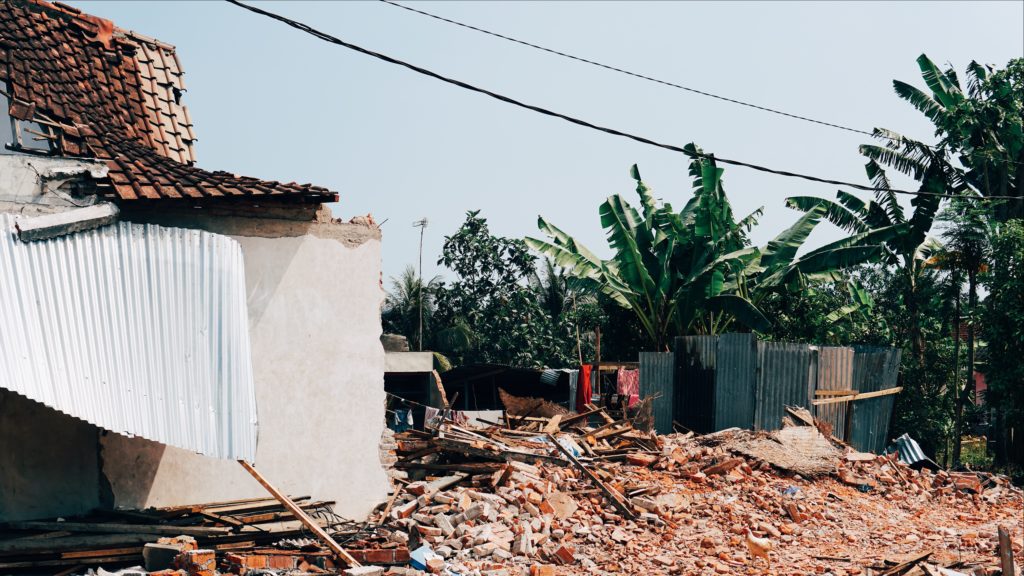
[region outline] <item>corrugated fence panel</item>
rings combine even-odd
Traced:
[[[757,366],[757,342],[754,334],[730,333],[719,336],[717,351],[717,366],[715,381],[714,430],[721,430],[733,427],[748,429],[753,427],[755,408],[755,386]]]
[[[698,433],[708,433],[714,430],[713,418],[717,336],[688,336],[676,338],[676,358],[678,369],[675,394],[675,415],[683,426]]]
[[[853,367],[854,349],[850,347],[820,347],[818,351],[817,390],[853,390]],[[848,403],[834,403],[815,407],[814,415],[819,419],[832,425],[834,436],[845,441],[845,427]]]
[[[672,430],[675,371],[676,367],[675,354],[671,352],[639,352],[639,377],[640,393],[642,397],[656,397],[653,401],[653,410],[655,429],[659,434],[670,434]]]
[[[849,442],[857,450],[879,453],[883,452],[886,446],[889,424],[895,399],[894,395],[851,402],[851,435]],[[896,386],[898,376],[900,353],[898,349],[864,346],[856,346],[853,367],[853,380],[855,388],[858,392],[870,392]]]
[[[24,243],[16,238],[13,216],[0,214],[0,386],[65,413],[117,433],[144,438],[216,457],[254,460],[257,426],[251,361],[243,259],[239,243],[225,236],[192,230],[122,223],[39,242]]]
[[[771,342],[758,342],[758,363],[756,408],[754,422],[755,430],[774,430],[780,428],[786,405],[810,407],[809,400],[816,383],[816,351],[806,344]]]

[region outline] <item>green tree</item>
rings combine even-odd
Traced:
[[[983,333],[987,343],[988,361],[986,376],[988,389],[986,403],[996,411],[997,431],[997,462],[1005,463],[1009,456],[1022,457],[1019,449],[1015,455],[1008,454],[1006,449],[1009,439],[1009,430],[1014,429],[1018,438],[1024,431],[1024,364],[1020,357],[1024,344],[1024,220],[1014,220],[1001,225],[992,242],[992,259],[995,265],[985,281],[989,293],[985,303]],[[1020,459],[1016,464],[1024,464]]]
[[[880,257],[881,243],[895,231],[891,230],[872,230],[835,242],[796,257],[804,242],[827,211],[824,206],[810,208],[796,223],[760,249],[751,246],[747,236],[761,210],[736,221],[722,184],[723,170],[717,167],[714,159],[691,144],[686,149],[692,158],[689,171],[694,183],[692,197],[678,214],[670,204],[657,201],[634,165],[631,171],[642,210],[634,209],[620,194],[609,197],[600,207],[601,222],[614,255],[610,260],[599,259],[588,249],[541,216],[537,225],[552,241],[526,238],[527,245],[550,257],[576,278],[589,282],[620,305],[632,311],[655,349],[664,350],[672,336],[693,333],[721,333],[737,324],[763,332],[771,326],[756,304],[774,292],[804,290],[809,282],[836,278],[840,270]]]
[[[385,332],[407,336],[411,346],[415,346],[419,339],[419,319],[420,301],[422,297],[424,342],[430,342],[430,324],[435,308],[434,295],[441,282],[440,276],[436,276],[421,287],[421,282],[413,265],[408,265],[398,277],[391,278],[391,290],[387,293],[384,308],[382,312],[382,321]]]
[[[959,349],[961,315],[959,309],[960,279],[966,278],[968,299],[966,312],[967,328],[967,358],[963,385],[956,384],[951,387],[955,394],[952,463],[954,467],[960,466],[961,440],[964,428],[964,410],[971,400],[974,387],[975,353],[976,347],[976,327],[978,320],[978,288],[981,274],[988,270],[990,227],[990,213],[985,204],[963,198],[953,199],[941,216],[948,225],[942,235],[945,245],[933,260],[941,263],[952,275],[957,305],[956,327],[955,338]],[[955,361],[959,368],[959,354],[957,350]]]
[[[476,211],[470,211],[461,227],[453,235],[445,237],[442,254],[438,262],[452,271],[456,277],[453,281],[444,283],[436,291],[437,308],[434,317],[436,347],[457,364],[476,363],[500,363],[521,366],[563,366],[572,362],[574,343],[556,338],[553,321],[542,307],[526,281],[535,274],[536,257],[531,254],[523,241],[492,235],[485,219]]]

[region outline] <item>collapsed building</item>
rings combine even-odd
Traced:
[[[196,166],[196,133],[184,101],[187,86],[174,47],[62,4],[33,0],[0,1],[0,421],[0,521],[69,516],[97,508],[168,506],[266,495],[262,488],[235,460],[251,461],[284,492],[335,501],[339,514],[361,518],[386,497],[388,483],[376,451],[384,423],[384,353],[380,343],[381,232],[369,216],[341,223],[328,207],[339,195],[320,186],[262,180]]]

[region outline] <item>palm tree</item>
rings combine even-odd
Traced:
[[[421,282],[413,265],[408,265],[397,278],[392,277],[391,282],[392,290],[387,294],[382,318],[387,329],[404,335],[412,342],[419,340],[419,317],[421,298],[422,304],[424,333],[428,333],[428,328],[435,309],[434,296],[442,281],[441,276],[436,276],[421,287]]]

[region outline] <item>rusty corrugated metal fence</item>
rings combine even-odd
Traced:
[[[239,244],[229,237],[201,231],[123,223],[38,242],[26,243],[16,239],[13,216],[0,214],[0,386],[50,407],[116,433],[140,437],[221,458],[254,460],[257,434],[256,407],[251,364],[243,257]]]

